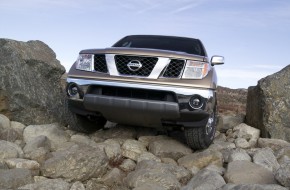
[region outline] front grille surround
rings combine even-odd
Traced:
[[[151,73],[155,66],[158,61],[158,58],[156,57],[137,56],[124,55],[115,55],[114,60],[115,58],[115,61],[116,67],[120,75],[131,76],[148,77]],[[142,65],[142,66],[139,70],[135,71],[130,70],[127,65],[127,64],[131,62],[132,61],[139,61]]]

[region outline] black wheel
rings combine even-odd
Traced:
[[[106,120],[104,117],[90,116],[84,116],[71,112],[69,108],[68,102],[66,99],[65,103],[66,119],[68,126],[69,124],[69,129],[80,132],[87,133],[91,133],[96,131],[104,127]]]
[[[215,135],[216,127],[216,115],[213,113],[209,118],[207,123],[206,126],[199,127],[195,128],[186,128],[184,131],[185,136],[188,146],[195,150],[204,149],[208,147],[213,141]]]

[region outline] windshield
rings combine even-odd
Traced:
[[[190,54],[200,55],[201,56],[205,56],[205,52],[202,45],[200,41],[196,39],[179,37],[159,36],[128,36],[118,41],[115,45],[114,43],[113,47],[118,47],[137,48],[141,48],[156,49],[174,51],[182,52]]]

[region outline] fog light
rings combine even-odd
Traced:
[[[192,107],[194,109],[201,109],[203,107],[204,103],[204,98],[203,98],[199,95],[196,95],[192,96],[189,102],[190,107]]]
[[[69,83],[71,84],[68,84],[67,88],[67,92],[68,96],[76,98],[81,98],[82,94],[80,88],[76,85],[78,84],[73,83]]]

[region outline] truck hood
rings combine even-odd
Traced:
[[[116,47],[112,47],[114,48],[96,49],[88,49],[80,51],[80,54],[115,54],[134,55],[145,56],[164,57],[173,58],[186,59],[202,61],[208,61],[207,58],[208,57],[202,56],[189,54],[182,52],[171,51],[165,50],[152,49],[136,48],[130,48]]]

